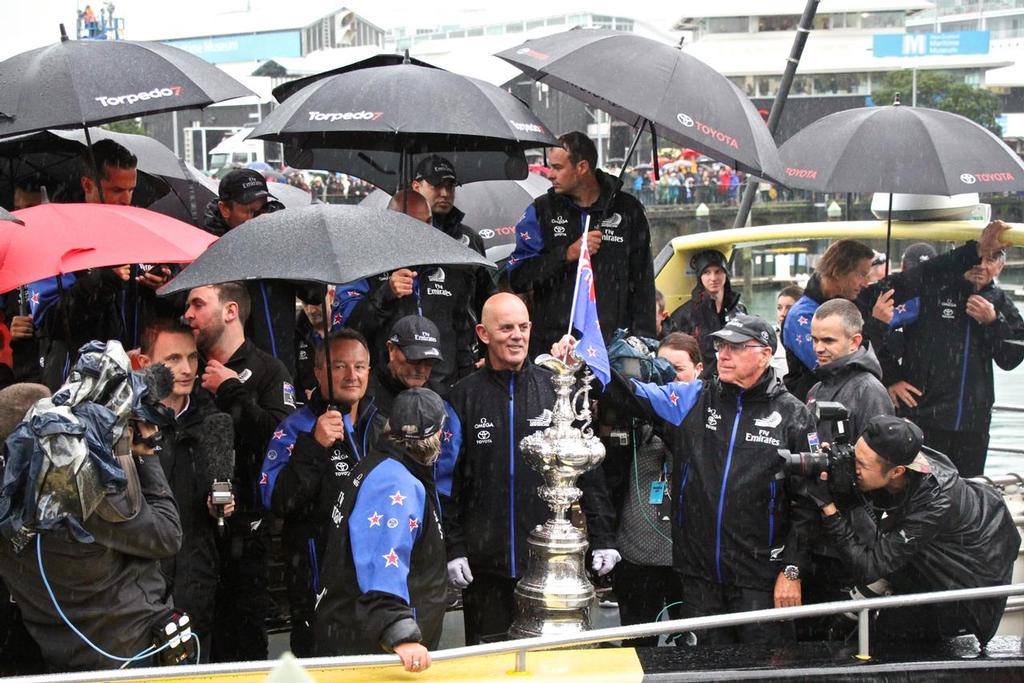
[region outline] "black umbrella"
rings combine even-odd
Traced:
[[[234,280],[279,279],[311,281],[329,284],[353,281],[398,268],[424,264],[480,265],[494,268],[484,257],[443,233],[401,213],[350,205],[313,204],[309,206],[264,214],[228,232],[160,290],[159,294],[168,294],[210,284]]]
[[[555,139],[521,101],[494,85],[436,68],[404,63],[347,71],[315,80],[289,97],[257,126],[250,137],[285,143],[297,149],[291,159],[303,159],[302,166],[317,165],[312,156],[304,160],[301,154],[322,148],[345,149],[364,153],[364,159],[372,160],[377,152],[397,154],[399,161],[397,170],[392,160],[373,161],[379,168],[396,172],[399,187],[412,174],[410,157],[416,154],[466,152],[500,152],[508,154],[529,148],[557,145]],[[341,168],[340,162],[322,164],[362,177],[356,171]],[[525,164],[520,169],[525,178]]]
[[[886,248],[887,258],[890,250],[892,193],[946,195],[1024,190],[1024,162],[994,134],[967,118],[945,111],[900,105],[898,95],[894,105],[851,109],[825,116],[789,138],[780,149],[786,176],[785,184],[791,187],[821,192],[889,192],[889,226]]]
[[[773,139],[764,121],[747,96],[730,81],[706,64],[675,47],[630,33],[600,29],[575,29],[526,42],[495,55],[521,69],[528,75],[631,124],[638,130],[637,139],[645,126],[678,144],[696,149],[731,166],[761,177],[781,179],[782,168]],[[631,148],[623,167],[627,165],[632,152]]]
[[[197,287],[231,280],[280,279],[312,281],[328,284],[350,282],[394,269],[428,263],[495,267],[481,255],[440,231],[402,213],[350,205],[314,204],[306,207],[265,214],[229,231],[159,291],[161,295],[184,291]],[[330,350],[326,345],[328,381],[333,402]],[[325,296],[324,320],[330,320]]]
[[[18,54],[0,63],[0,137],[50,128],[80,127],[173,110],[200,108],[216,102],[254,94],[216,66],[183,50],[156,42],[68,40],[62,25],[62,40],[56,44]]]
[[[483,181],[459,187],[456,192],[456,205],[465,215],[463,222],[478,233],[483,241],[489,259],[496,262],[506,258],[513,251],[516,239],[515,226],[525,210],[535,198],[544,194],[551,186],[550,180],[540,175],[531,173],[525,180]],[[363,206],[384,209],[392,196],[383,191],[374,191],[359,204]]]

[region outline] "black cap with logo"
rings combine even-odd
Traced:
[[[254,170],[248,169],[236,169],[225,175],[219,184],[219,199],[223,201],[232,201],[245,204],[261,199],[272,197],[269,192],[266,180],[262,174]]]
[[[456,173],[453,165],[446,159],[437,155],[431,155],[421,160],[416,166],[414,180],[425,180],[432,185],[440,185],[448,182],[453,183],[457,183]]]
[[[439,331],[436,325],[429,319],[419,315],[409,315],[398,320],[392,328],[389,340],[400,348],[408,360],[415,361],[430,359],[443,360],[439,342]]]
[[[417,440],[429,438],[441,430],[446,414],[443,401],[438,394],[427,388],[417,387],[401,391],[392,404],[389,422],[392,434],[405,439]]]
[[[751,340],[755,341],[771,349],[774,354],[777,348],[777,336],[772,326],[759,316],[742,314],[728,321],[723,328],[715,332],[711,336],[733,344],[742,344]]]
[[[926,473],[930,471],[929,463],[920,452],[924,442],[923,432],[917,425],[905,419],[893,416],[881,415],[872,418],[866,425],[862,435],[867,445],[880,456],[894,465],[901,465],[918,472]]]

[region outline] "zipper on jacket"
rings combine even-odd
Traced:
[[[724,468],[718,506],[715,551],[715,571],[718,584],[722,582],[721,555],[722,525],[726,488],[734,450],[735,442],[742,413],[742,390],[737,396],[737,409]]]
[[[689,466],[689,462],[686,462],[680,480],[678,492],[678,511],[676,517],[677,526],[682,527],[683,523],[684,515],[685,493],[684,492],[686,483],[688,478]]]
[[[770,492],[770,496],[768,508],[768,543],[769,549],[774,543],[775,507],[775,503],[777,488],[776,480],[772,479],[769,486]]]
[[[971,336],[971,320],[968,316],[966,320],[966,329],[963,356],[961,377],[957,410],[957,415],[954,430],[959,431],[963,414],[963,406],[967,371],[969,359]]]
[[[272,355],[276,358],[278,358],[278,352],[277,354],[275,334],[270,313],[270,309],[268,300],[268,296],[266,291],[265,282],[261,280],[259,284],[264,306],[264,311],[267,324]]]
[[[515,431],[514,408],[515,378],[512,374],[509,381],[508,425],[509,441],[509,499],[510,567],[511,577],[517,577],[516,555],[515,502]]]

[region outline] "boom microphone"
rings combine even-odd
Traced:
[[[143,401],[153,406],[172,393],[174,383],[173,374],[167,366],[161,363],[154,363],[139,372],[147,390]]]
[[[234,474],[235,462],[233,422],[230,416],[224,413],[218,412],[204,418],[199,435],[199,447],[206,459],[208,475],[210,479],[210,493],[211,501],[218,513],[218,533],[224,533],[224,521],[223,512],[224,506],[230,503],[232,498],[231,487],[231,480]]]

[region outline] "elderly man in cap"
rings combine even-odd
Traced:
[[[315,618],[315,642],[317,655],[345,655],[390,652],[398,654],[406,671],[418,672],[431,666],[429,651],[439,645],[446,604],[445,548],[432,473],[433,466],[439,457],[446,413],[441,397],[427,388],[411,388],[396,397],[381,442],[357,465],[331,510],[320,590]]]
[[[961,478],[949,458],[935,451],[921,452],[924,439],[921,429],[907,420],[892,416],[878,416],[869,421],[855,447],[857,487],[862,493],[853,509],[838,510],[825,479],[806,479],[804,494],[819,507],[830,544],[864,587],[856,589],[854,596],[895,593],[900,594],[1009,584],[1021,541],[1001,494],[989,484]],[[1007,598],[996,598],[945,605],[932,605],[880,611],[874,632],[886,638],[928,639],[974,634],[983,648],[996,632]],[[862,526],[852,522],[856,515],[869,517],[870,533],[859,532]]]
[[[292,379],[296,377],[296,297],[306,304],[321,304],[325,291],[321,285],[300,282],[256,279],[245,282],[252,304],[252,311],[246,326],[246,336],[259,348],[283,362]],[[261,214],[282,209],[283,205],[270,194],[265,178],[259,172],[248,169],[235,169],[224,176],[219,187],[219,196],[207,205],[204,217],[206,231],[219,237]]]
[[[702,376],[706,378],[715,375],[715,357],[712,334],[722,328],[726,322],[736,316],[747,312],[745,306],[740,303],[740,294],[732,289],[727,260],[720,251],[708,249],[694,255],[691,261],[693,271],[697,281],[689,300],[673,312],[669,318],[667,325],[668,331],[682,331],[695,337],[700,344],[702,359],[705,368]]]
[[[664,490],[672,505],[673,564],[682,581],[683,617],[693,617],[801,604],[801,570],[807,566],[807,551],[800,546],[806,530],[791,512],[790,481],[778,478],[778,448],[806,452],[814,427],[810,411],[788,391],[770,365],[778,342],[772,325],[757,316],[741,314],[712,334],[717,358],[717,377],[688,383],[674,382],[664,385],[623,380],[618,374],[611,385],[611,399],[660,424],[672,454],[672,472]],[[710,644],[737,642],[777,642],[793,637],[792,623],[775,622],[709,630],[698,634],[698,640]]]

